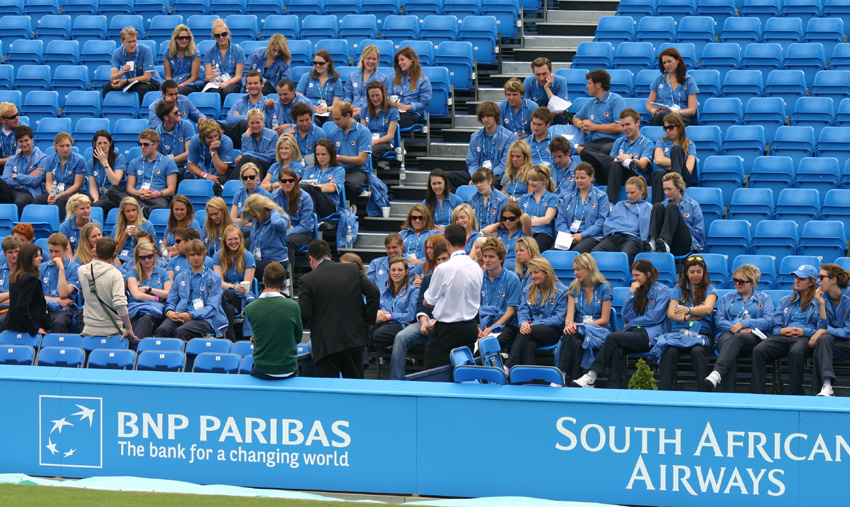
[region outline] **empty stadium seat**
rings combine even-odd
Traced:
[[[35,350],[32,346],[24,345],[2,345],[0,348],[0,364],[7,365],[33,365],[35,358]]]
[[[210,14],[216,14],[223,18],[229,17],[231,15],[245,15],[247,7],[247,0],[229,0],[226,2],[211,2]],[[228,28],[233,29],[233,25],[227,20]],[[356,3],[353,0],[352,3]]]
[[[762,156],[756,158],[753,162],[748,184],[750,188],[768,188],[772,190],[774,198],[778,200],[781,190],[793,188],[795,168],[793,161],[790,157],[778,156]]]
[[[88,118],[83,122],[78,121],[73,126],[73,136],[76,141],[82,145],[90,144],[94,138],[94,134],[101,130],[109,130],[109,120],[104,118]]]
[[[571,61],[571,67],[574,69],[587,69],[608,68],[612,66],[614,61],[614,49],[611,43],[607,42],[591,42],[585,41],[580,43]]]
[[[793,111],[796,105],[798,99],[807,95],[806,74],[801,70],[779,70],[770,72],[767,77],[765,84],[765,97],[778,97],[783,99],[785,103],[785,109]]]
[[[457,89],[464,90],[472,88],[475,77],[473,65],[473,51],[472,44],[468,42],[448,41],[444,41],[438,46],[435,61],[438,66],[445,67],[449,70],[452,85]]]
[[[261,40],[269,40],[273,34],[280,33],[284,35],[290,43],[299,37],[300,31],[300,21],[296,15],[284,15],[274,14],[265,18],[265,22],[262,29]]]
[[[51,366],[81,368],[85,360],[85,353],[82,348],[74,347],[46,347],[39,350],[36,362],[37,366]]]
[[[631,270],[629,263],[628,255],[622,252],[591,252],[594,258],[600,271],[607,280],[615,287],[624,287],[630,285],[631,278]]]
[[[820,216],[820,197],[819,193],[816,189],[798,188],[787,188],[780,191],[776,206],[776,212],[775,216],[777,220],[790,220],[799,226],[804,224],[811,220],[817,220]]]
[[[773,142],[770,147],[770,155],[781,155],[791,157],[794,161],[796,167],[802,158],[814,156],[815,148],[814,128],[807,126],[783,126],[778,128]]]
[[[694,200],[698,203],[703,214],[705,229],[708,230],[712,222],[723,217],[725,204],[724,205],[722,191],[718,188],[696,187],[691,187],[686,190],[686,195]]]
[[[694,45],[697,59],[703,54],[704,48],[707,44],[715,42],[715,21],[712,17],[706,16],[686,16],[679,21],[676,38],[676,43],[690,43]]]
[[[97,68],[103,65],[111,66],[111,60],[112,54],[116,47],[116,42],[113,40],[89,40],[84,43],[80,53],[80,58],[79,63],[88,67],[92,78]]]
[[[32,122],[37,125],[43,120],[52,119],[58,119],[60,105],[59,104],[59,94],[55,91],[32,91],[28,93],[24,99],[21,111],[23,114],[29,116]]]
[[[131,370],[135,367],[136,359],[136,352],[126,349],[113,349],[101,348],[94,350],[90,353],[86,363],[86,368],[108,369]]]
[[[176,372],[183,371],[186,363],[186,358],[183,352],[175,351],[165,351],[150,350],[139,353],[137,361],[136,370],[172,371]]]
[[[775,135],[776,129],[785,124],[786,118],[786,113],[784,101],[778,97],[759,97],[748,100],[743,117],[743,121],[744,125],[753,126],[758,125],[764,128],[764,141],[768,143],[772,142]],[[727,130],[727,139],[730,134]],[[764,147],[763,145],[761,151],[764,152]],[[752,159],[748,161],[752,164]]]
[[[133,10],[133,1],[123,0],[99,0],[98,9],[98,13],[105,15],[108,17],[112,17],[116,15],[128,14],[132,14]]]
[[[76,126],[80,119],[100,119],[101,99],[101,92],[97,91],[88,91],[74,90],[67,94],[63,108],[63,116],[72,120],[72,124]],[[108,119],[104,119],[106,123],[108,129],[109,122]]]
[[[121,117],[112,123],[112,136],[115,143],[116,151],[126,156],[129,154],[130,149],[137,145],[139,132],[148,128],[148,119],[125,118]],[[104,101],[104,107],[106,107],[106,101]]]
[[[819,42],[809,43],[789,44],[785,49],[784,70],[802,70],[804,73],[807,87],[812,87],[816,73],[826,68],[825,53],[824,45]]]
[[[762,36],[762,40],[766,43],[779,43],[784,47],[791,43],[797,43],[802,42],[803,36],[803,22],[800,18],[792,17],[774,17],[767,20],[765,24]]]
[[[752,43],[757,43],[761,41],[762,33],[762,24],[760,19],[756,17],[729,17],[724,22],[722,30],[719,39],[720,42],[737,43],[742,47]]]
[[[25,98],[30,91],[41,90],[49,90],[51,79],[51,71],[49,66],[45,65],[22,65],[17,70],[15,82],[15,88],[22,93]]]
[[[732,259],[739,255],[745,255],[750,253],[751,238],[750,227],[746,221],[742,220],[716,220],[710,226],[706,240],[706,245],[708,253],[716,253],[723,254]]]
[[[703,162],[702,171],[700,177],[701,185],[706,186],[713,186],[721,189],[724,196],[724,205],[728,206],[731,203],[733,191],[742,187],[745,180],[745,175],[742,160],[736,156],[710,156]]]
[[[102,40],[106,38],[108,24],[106,16],[100,15],[80,15],[73,20],[70,37],[83,45],[90,40]]]
[[[621,0],[617,7],[617,13],[630,16],[637,20],[645,16],[653,16],[656,14],[657,4],[656,0]]]
[[[744,106],[750,98],[762,96],[764,88],[762,72],[754,70],[745,70],[732,70],[727,73],[724,79],[722,87],[722,95],[726,98],[739,98]]]
[[[772,191],[768,188],[738,188],[733,193],[726,219],[731,220],[745,220],[750,223],[752,231],[759,222],[772,219],[774,214],[774,202]]]
[[[730,278],[728,268],[728,260],[727,255],[710,253],[702,253],[701,255],[706,265],[710,280],[712,284],[719,288],[726,287]]]
[[[740,69],[741,65],[742,51],[740,45],[736,43],[709,43],[704,47],[702,55],[700,59],[700,69],[710,69],[717,70],[720,74],[722,79],[729,70],[735,70]]]
[[[30,204],[25,206],[21,214],[20,222],[30,223],[33,227],[35,232],[36,239],[47,238],[55,231],[57,231],[59,226],[59,209],[54,205],[48,205]]]
[[[832,157],[820,157],[816,158],[806,157],[799,161],[795,178],[795,186],[798,188],[810,188],[820,191],[821,203],[827,191],[834,188],[838,188],[840,180],[840,176],[839,161]]]
[[[52,83],[52,89],[59,93],[59,101],[60,107],[64,107],[68,95],[73,91],[86,91],[89,87],[89,80],[88,69],[86,66],[72,65],[60,65],[55,68]],[[97,100],[98,106],[97,111],[99,116],[99,111],[100,99]]]
[[[34,40],[20,39],[14,41],[11,45],[10,49],[6,52],[6,63],[15,66],[30,64],[41,64],[44,47],[44,42],[40,40]]]
[[[832,126],[835,113],[834,102],[831,97],[801,97],[797,102],[791,117],[790,125],[797,126],[810,126],[814,129],[815,137],[819,137],[822,130],[826,127]]]
[[[71,35],[72,21],[70,15],[45,15],[40,19],[35,31],[35,37],[47,43],[54,40],[65,40],[69,39]]]
[[[259,33],[259,23],[256,15],[250,14],[231,14],[226,16],[225,21],[230,31],[230,37],[232,42],[237,44],[244,41],[256,40]],[[245,12],[243,10],[239,12]]]
[[[676,25],[674,18],[670,16],[650,16],[639,19],[635,35],[635,41],[642,42],[650,42],[656,47],[666,42],[671,42],[675,41]]]
[[[697,154],[700,165],[709,156],[722,154],[721,128],[716,125],[698,125],[700,126],[691,125],[686,128],[686,134],[689,139],[697,143],[699,148]]]
[[[821,218],[824,220],[831,220],[843,222],[845,229],[845,234],[850,238],[850,190],[840,189],[831,189],[826,192],[821,210]]]
[[[743,120],[743,112],[742,101],[736,97],[730,98],[710,98],[706,100],[700,114],[700,119],[702,123],[719,127],[723,137],[730,126],[741,124]]]
[[[845,226],[841,221],[823,220],[813,220],[804,225],[801,232],[798,253],[802,255],[810,255],[820,257],[823,263],[833,262],[836,258],[845,256],[846,250],[846,241]]]
[[[127,27],[130,26],[134,27],[140,35],[139,38],[142,39],[141,34],[144,34],[144,19],[139,15],[126,14],[128,15],[116,15],[110,18],[109,21],[107,31],[107,38],[121,41],[120,40],[120,35],[122,30]]]
[[[419,34],[420,40],[427,40],[431,42],[436,46],[445,41],[456,41],[458,36],[458,20],[456,16],[436,15],[427,15],[420,24]]]
[[[668,43],[664,43],[658,46],[658,54],[668,48],[676,48],[688,68],[693,69],[697,67],[698,59],[696,47],[694,43],[688,42],[672,42]]]
[[[774,220],[759,222],[755,228],[752,241],[752,250],[753,254],[770,256],[776,259],[781,259],[787,256],[796,254],[798,241],[798,228],[797,223],[791,220]]]
[[[813,18],[808,21],[804,35],[804,41],[822,43],[825,53],[831,55],[836,44],[844,42],[845,28],[843,19],[836,17],[834,18]]]
[[[349,50],[349,44],[347,40],[341,39],[321,39],[316,44],[316,51],[323,49],[330,53],[334,63],[335,67],[345,66],[350,65],[351,61]]]
[[[47,47],[43,54],[43,63],[51,68],[51,72],[55,72],[59,66],[69,65],[76,66],[79,60],[80,46],[78,41],[62,40],[55,40],[48,43]]]
[[[696,12],[696,0],[658,0],[657,9],[658,15],[669,16],[673,16],[677,18],[684,16],[693,16]]]
[[[782,46],[777,43],[754,43],[744,47],[741,65],[741,70],[758,70],[765,74],[769,73],[770,71],[782,69],[783,59],[783,55]]]
[[[380,32],[380,38],[387,40],[395,40],[399,41],[409,39],[419,39],[419,17],[409,15],[401,16],[391,15],[386,17],[382,28]]]
[[[511,0],[490,0],[482,3],[481,15],[495,16],[501,36],[506,39],[510,39],[516,36],[520,22],[519,17],[519,8],[518,3]]]
[[[634,40],[634,36],[636,24],[634,19],[630,16],[602,16],[599,20],[595,32],[595,36],[594,40],[598,42],[608,42],[613,45],[622,42],[630,42]]]
[[[172,12],[175,14],[182,14],[184,17],[194,15],[206,15],[210,10],[210,0],[172,0]]]
[[[830,70],[850,70],[850,43],[840,43],[835,46],[832,55],[829,60],[829,66]]]
[[[378,35],[378,24],[375,14],[349,14],[342,18],[339,30],[339,37],[347,39],[350,43],[355,44],[364,39],[376,39]]]
[[[615,51],[613,62],[614,68],[627,69],[635,73],[641,70],[655,66],[657,62],[656,61],[654,48],[651,42],[623,42],[618,45]]]
[[[723,154],[738,156],[743,160],[743,165],[746,173],[748,174],[753,163],[756,158],[764,155],[766,147],[765,142],[765,128],[761,125],[733,125],[727,130],[723,144]]]
[[[458,41],[470,42],[473,46],[473,55],[478,64],[493,64],[496,60],[496,55],[499,49],[499,42],[498,31],[495,17],[489,16],[467,16],[463,18],[458,35]]]
[[[781,2],[780,13],[782,17],[796,17],[802,20],[803,26],[807,25],[808,21],[814,17],[821,17],[822,9],[821,4],[821,0],[784,0]]]

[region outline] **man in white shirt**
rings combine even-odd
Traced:
[[[463,346],[473,347],[478,335],[478,315],[481,299],[481,289],[483,281],[483,272],[479,265],[465,254],[466,230],[461,226],[455,224],[447,227],[444,234],[450,257],[449,261],[437,266],[432,276],[430,285],[425,294],[423,304],[433,308],[433,316],[436,322],[425,352],[425,368],[430,369],[450,363],[449,355],[452,349]]]

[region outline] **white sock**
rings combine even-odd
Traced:
[[[721,380],[721,376],[717,371],[713,371],[708,375],[707,380],[709,380],[715,386],[717,386]]]
[[[823,381],[823,386],[826,387],[831,387],[832,385],[832,380],[829,378],[825,378]]]
[[[594,383],[597,378],[597,374],[593,370],[589,370],[586,375],[587,375]]]

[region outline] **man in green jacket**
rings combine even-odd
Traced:
[[[303,329],[299,305],[281,294],[286,278],[286,271],[279,262],[271,262],[265,269],[263,273],[264,292],[246,307],[245,312],[254,334],[251,339],[254,344],[253,365],[251,375],[266,380],[282,379],[294,376],[298,366],[297,357],[297,345],[301,342]]]

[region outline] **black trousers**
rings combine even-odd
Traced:
[[[18,207],[18,215],[21,215],[25,206],[33,203],[34,198],[28,191],[24,190],[15,189],[10,186],[4,181],[0,179],[0,202],[14,204]]]
[[[236,313],[241,311],[242,307],[242,299],[233,289],[224,289],[222,293],[221,304],[226,317],[229,324],[226,330],[225,335],[226,338],[232,341],[236,341],[235,333],[233,324]],[[260,273],[258,278],[262,279],[262,273]]]
[[[590,253],[595,246],[599,244],[599,241],[592,237],[583,237],[581,241],[572,245],[570,250],[575,251],[582,253]]]
[[[450,363],[450,353],[452,349],[463,346],[469,346],[471,351],[478,336],[478,318],[472,320],[449,323],[439,321],[435,324],[431,337],[426,345],[424,362],[426,369],[436,368]]]
[[[813,355],[813,351],[808,344],[809,336],[799,337],[792,337],[780,335],[773,335],[756,345],[753,350],[751,392],[758,394],[766,394],[766,366],[768,362],[772,362],[788,355],[790,365],[789,376],[789,384],[787,394],[798,395],[803,395],[803,377],[806,360]]]
[[[384,142],[372,146],[372,152],[373,168],[378,169],[378,164],[386,153],[393,151],[393,147],[390,143]]]
[[[700,390],[703,389],[701,380],[709,374],[710,370],[708,364],[708,354],[712,347],[713,343],[713,339],[709,337],[709,345],[705,346],[701,345],[696,345],[688,348],[684,348],[673,346],[668,346],[665,350],[661,359],[659,389],[664,390],[672,390],[677,380],[678,368],[678,363],[680,358],[683,354],[690,353],[693,363],[697,381]]]
[[[511,348],[510,353],[505,365],[511,367],[519,364],[528,365],[536,365],[536,348],[541,347],[550,346],[555,344],[559,341],[562,334],[562,328],[543,325],[531,325],[531,334],[523,334],[519,332],[516,337]]]
[[[347,169],[346,171],[344,187],[347,199],[349,202],[354,203],[366,185],[367,179],[368,178],[366,172],[360,169]]]
[[[664,201],[663,184],[663,177],[670,172],[674,172],[681,175],[687,187],[691,187],[691,174],[686,165],[687,158],[681,146],[677,145],[673,145],[670,154],[671,168],[664,170],[659,170],[655,171],[651,174],[649,183],[652,187],[652,203],[658,203]]]
[[[309,244],[313,239],[312,235],[304,233],[298,233],[296,234],[287,234],[286,238],[288,249],[288,258],[290,262],[294,262],[295,257],[298,249]]]
[[[210,324],[202,320],[191,320],[183,324],[179,324],[171,320],[166,318],[160,326],[154,331],[154,336],[163,337],[174,337],[182,339],[184,341],[188,341],[194,338],[200,337],[206,334],[214,334],[214,330]]]
[[[237,165],[236,165],[234,174],[239,174],[242,166],[248,163],[254,163],[258,168],[260,172],[260,180],[264,179],[267,172],[271,164],[260,158],[248,155],[242,155],[242,157]]]
[[[614,204],[618,203],[620,190],[624,183],[629,178],[638,175],[635,171],[628,169],[605,152],[605,153],[587,148],[586,144],[580,155],[582,161],[587,162],[594,166],[598,183],[607,185],[606,192],[611,203]]]
[[[142,104],[145,94],[154,91],[159,90],[159,84],[153,81],[147,82],[140,82],[132,87],[130,91],[138,93],[139,97],[140,105]],[[116,88],[112,86],[111,82],[108,82],[103,85],[102,92],[102,96],[105,98],[108,93],[114,91],[122,91],[122,88]]]
[[[418,115],[411,111],[406,111],[404,112],[400,112],[399,127],[403,129],[408,128],[419,122],[418,121]]]
[[[674,256],[685,255],[691,251],[692,241],[692,235],[677,205],[670,203],[666,206],[660,202],[653,205],[651,213],[650,229],[649,236],[651,242],[660,237],[670,246],[671,252]]]
[[[653,126],[663,126],[663,121],[665,117],[674,111],[668,110],[663,110],[665,111],[660,111],[656,114],[652,116],[650,124]],[[685,126],[691,125],[693,117],[680,115]]]
[[[622,389],[626,384],[625,380],[626,358],[627,354],[634,352],[648,352],[651,347],[647,333],[644,329],[630,328],[628,330],[609,334],[602,348],[589,369],[600,375],[610,368],[607,387]]]
[[[372,326],[370,344],[370,348],[375,350],[391,346],[394,342],[396,334],[402,330],[404,326],[402,324],[395,322],[386,322]]]
[[[203,88],[197,85],[188,84],[183,86],[178,86],[178,93],[182,95],[188,95],[194,92],[200,92]]]
[[[140,339],[154,336],[155,329],[162,323],[162,319],[159,319],[149,314],[141,314],[131,320],[134,333]]]
[[[572,333],[564,336],[561,346],[558,364],[559,368],[565,375],[565,384],[569,385],[572,380],[578,379],[581,375],[580,366],[584,353],[582,346],[584,338],[580,333]]]
[[[68,333],[72,331],[74,312],[70,310],[48,311],[48,319],[51,333]],[[82,322],[80,322],[80,329],[82,329]]]
[[[634,260],[635,256],[640,252],[640,245],[637,241],[624,237],[607,236],[592,249],[592,252],[598,251],[617,252],[626,252],[629,258],[629,263],[630,267]]]
[[[544,233],[537,233],[533,234],[533,239],[537,242],[539,250],[542,252],[551,249],[554,244],[554,240],[550,234]]]
[[[616,139],[608,137],[601,137],[591,141],[587,142],[582,145],[582,152],[589,148],[592,150],[605,154],[609,154],[612,149]]]
[[[362,379],[364,375],[364,367],[363,360],[365,347],[360,346],[348,349],[335,353],[327,355],[315,363],[317,377],[330,378],[355,378]]]
[[[838,338],[830,334],[825,334],[820,336],[815,346],[814,353],[814,371],[811,384],[812,394],[817,394],[820,390],[823,384],[824,379],[830,378],[833,383],[836,379],[833,365],[836,360],[841,362],[850,360],[850,340]]]
[[[451,189],[456,189],[460,186],[466,185],[470,184],[471,178],[471,174],[467,171],[447,171],[447,176],[451,185]]]
[[[721,334],[717,341],[718,356],[713,369],[721,375],[720,390],[723,392],[735,392],[735,387],[737,379],[737,371],[738,359],[740,355],[750,353],[755,346],[760,342],[760,338],[751,333],[738,333],[734,334],[728,331]]]

